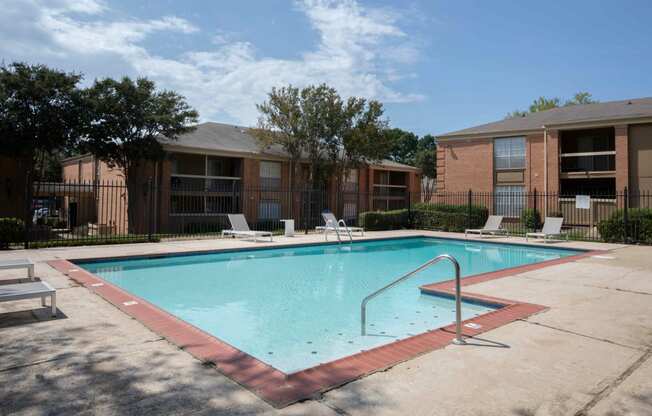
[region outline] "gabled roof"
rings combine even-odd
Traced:
[[[280,146],[273,146],[265,148],[261,148],[260,144],[253,136],[248,133],[248,128],[244,127],[213,122],[206,122],[198,125],[194,131],[179,136],[177,140],[170,140],[164,137],[160,140],[162,144],[169,146],[176,146],[200,150],[224,152],[244,154],[254,154],[258,155],[263,154],[279,157],[286,157],[287,155]]]
[[[250,134],[247,127],[238,126],[213,122],[207,122],[197,125],[194,131],[179,136],[177,140],[170,140],[164,137],[159,141],[170,150],[201,152],[219,152],[243,156],[249,155],[253,156],[279,158],[287,159],[288,155],[280,146],[275,145],[262,148],[257,140]],[[415,167],[388,160],[384,160],[374,165],[390,169],[418,171]]]
[[[471,136],[497,133],[504,134],[539,130],[545,127],[575,123],[626,120],[642,118],[652,118],[652,97],[642,98],[600,103],[568,106],[532,113],[522,117],[511,118],[443,134],[436,138],[453,138],[463,136]]]

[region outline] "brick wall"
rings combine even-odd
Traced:
[[[547,145],[548,152],[547,159],[548,172],[547,191],[551,193],[555,193],[559,192],[559,148],[559,139],[560,135],[558,130],[548,130]]]
[[[536,190],[540,192],[544,192],[544,135],[542,134],[534,134],[526,136],[526,158],[525,181],[526,190],[529,192]]]
[[[438,146],[438,191],[455,192],[466,191],[470,189],[479,192],[488,192],[493,190],[493,148],[491,139],[479,139],[471,141],[455,141],[443,143]]]
[[[615,146],[616,154],[615,158],[616,178],[616,189],[620,191],[629,185],[629,148],[628,125],[619,125],[614,127],[615,133]]]

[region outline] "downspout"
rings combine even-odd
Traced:
[[[548,216],[547,215],[547,210],[548,180],[548,158],[547,139],[548,135],[546,126],[544,125],[544,168],[544,193],[546,202],[544,205],[544,217]]]

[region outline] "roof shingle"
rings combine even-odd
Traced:
[[[441,138],[469,135],[479,135],[484,134],[517,132],[541,129],[546,126],[569,123],[577,123],[604,120],[613,120],[644,117],[652,117],[652,97],[607,102],[561,107],[529,114],[524,117],[517,117],[480,125],[439,135],[436,137]]]

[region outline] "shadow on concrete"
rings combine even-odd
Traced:
[[[485,347],[502,348],[511,348],[511,346],[500,342],[474,336],[475,337],[470,337],[464,338],[466,345],[475,346]]]
[[[51,310],[50,306],[45,306],[34,309],[13,311],[11,312],[0,313],[0,329],[27,325],[68,318],[61,310],[57,308],[57,317],[51,317]],[[35,303],[40,302],[39,298],[34,300]]]

